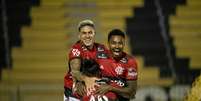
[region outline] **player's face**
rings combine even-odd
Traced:
[[[93,46],[93,45],[95,38],[94,39],[95,35],[95,31],[93,27],[89,26],[85,26],[81,28],[79,34],[79,38],[82,43],[86,46],[88,47]]]
[[[114,58],[117,58],[122,56],[123,49],[125,44],[125,40],[122,36],[116,35],[114,35],[110,38],[109,43],[109,47],[111,51]]]

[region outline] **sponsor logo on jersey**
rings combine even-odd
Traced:
[[[72,49],[72,52],[74,56],[80,56],[80,51],[77,49]]]
[[[103,47],[97,47],[97,51],[101,52],[105,50],[104,49]]]
[[[128,76],[135,77],[137,76],[137,71],[132,67],[128,69]]]
[[[108,57],[106,53],[99,53],[101,52],[97,53],[97,58],[102,59],[106,59]]]

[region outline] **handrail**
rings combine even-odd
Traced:
[[[154,0],[154,4],[155,4],[157,10],[157,14],[159,18],[159,26],[161,30],[162,38],[163,38],[166,50],[166,55],[168,59],[168,65],[171,70],[172,76],[176,81],[176,73],[174,67],[174,63],[173,58],[171,54],[171,47],[170,47],[168,38],[166,30],[165,24],[164,20],[165,21],[161,6],[159,2],[159,0]]]
[[[6,0],[1,0],[2,2],[1,1],[2,11],[2,20],[3,34],[5,46],[5,53],[6,67],[11,68],[11,64],[10,57],[11,56],[10,51],[10,45],[9,41],[10,41],[8,33],[7,17],[6,2]]]

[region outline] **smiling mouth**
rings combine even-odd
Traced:
[[[87,41],[88,42],[92,40],[90,39],[86,39],[83,41]]]
[[[113,52],[121,52],[121,50],[119,49],[113,49]]]

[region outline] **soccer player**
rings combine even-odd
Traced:
[[[103,44],[95,43],[95,26],[92,20],[84,20],[79,23],[78,28],[79,33],[78,34],[79,41],[76,42],[72,47],[69,54],[69,69],[64,79],[64,90],[65,88],[64,95],[65,93],[64,99],[65,99],[72,94],[72,90],[73,82],[75,82],[75,87],[76,85],[78,89],[77,90],[78,95],[82,96],[83,95],[86,93],[86,89],[82,82],[79,81],[82,81],[82,76],[80,72],[81,60],[82,59],[93,59],[95,60],[103,58],[108,58],[108,51]]]
[[[96,93],[99,94],[103,94],[110,91],[113,92],[114,92],[119,95],[119,100],[122,101],[127,101],[130,99],[135,97],[135,95],[137,87],[137,65],[136,61],[134,57],[129,55],[123,51],[125,44],[125,33],[118,29],[115,29],[110,32],[109,31],[108,39],[108,43],[110,51],[110,55],[111,55],[109,59],[101,59],[99,60],[99,64],[101,64],[102,74],[103,77],[107,77],[109,78],[121,86],[122,87],[119,87],[111,86],[111,84],[107,85],[109,84],[102,85],[97,89]],[[108,67],[110,63],[113,66]],[[125,81],[127,82],[124,82]]]
[[[82,60],[82,63],[80,71],[83,77],[82,76],[83,82],[84,82],[87,89],[87,93],[80,97],[81,96],[77,96],[76,90],[78,89],[74,86],[73,87],[73,92],[72,97],[68,98],[71,99],[85,101],[117,101],[117,95],[113,92],[106,92],[104,95],[100,94],[102,95],[98,94],[95,94],[96,89],[101,85],[104,84],[110,84],[110,81],[107,79],[102,78],[101,75],[101,70],[99,65],[95,60],[91,60],[86,59]]]

